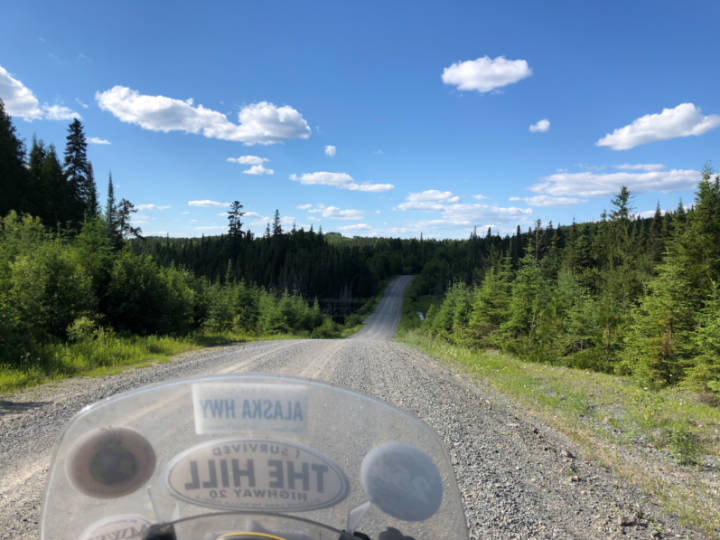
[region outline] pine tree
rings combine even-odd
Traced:
[[[131,202],[123,198],[119,203],[117,212],[118,228],[122,238],[126,238],[132,236],[139,238],[142,238],[141,233],[141,227],[133,227],[131,224],[131,218],[132,214],[137,212],[137,210]]]

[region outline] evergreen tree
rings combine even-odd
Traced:
[[[709,391],[720,395],[720,288],[715,285],[698,319],[699,326],[693,338],[693,345],[698,354],[693,359],[693,367],[688,370],[687,377],[688,384],[703,391]]]
[[[22,141],[16,136],[14,127],[9,116],[5,113],[4,102],[0,98],[0,217],[4,216],[12,209],[22,212],[29,210],[25,194],[25,190],[27,179],[27,171],[24,166],[25,162],[25,153]]]
[[[87,184],[88,188],[87,208],[89,217],[97,216],[99,208],[96,189],[96,184],[94,178],[94,170],[91,162],[88,162]]]
[[[677,257],[670,252],[660,267],[658,275],[648,285],[648,291],[633,314],[632,324],[626,340],[626,345],[618,371],[625,374],[632,373],[645,384],[657,386],[678,382],[683,374],[691,351],[689,338],[694,326],[694,312],[693,305],[687,294],[689,282]]]
[[[115,200],[114,188],[111,171],[108,178],[108,188],[104,216],[104,220],[107,228],[108,234],[116,248],[120,247],[122,243],[122,234],[119,217],[119,210],[118,205]]]
[[[131,236],[141,238],[141,228],[131,226],[131,218],[132,214],[137,212],[137,210],[131,202],[124,198],[119,202],[117,213],[118,229],[122,238],[127,238]]]
[[[481,286],[476,288],[474,292],[471,313],[468,324],[469,337],[479,346],[496,345],[493,339],[493,335],[507,318],[511,291],[510,259],[506,257],[499,269],[492,267],[485,274]]]
[[[52,227],[63,226],[72,221],[76,215],[76,201],[71,185],[67,182],[53,144],[47,150],[40,171],[39,181],[45,195],[45,210],[40,214],[45,224]]]
[[[272,236],[274,237],[282,235],[283,230],[282,230],[279,211],[276,208],[273,221],[272,232]]]
[[[515,279],[512,284],[512,293],[508,308],[508,317],[501,327],[501,331],[505,337],[505,344],[512,350],[526,357],[534,357],[533,352],[538,339],[538,332],[543,314],[548,302],[548,288],[536,263],[533,249],[528,251],[522,260]]]
[[[114,194],[114,189],[111,171],[108,178],[108,187],[105,211],[105,220],[108,226],[111,231],[116,231],[117,227],[117,207]]]
[[[87,142],[84,135],[82,123],[76,117],[68,128],[68,134],[66,138],[66,145],[64,163],[64,170],[66,178],[70,185],[76,207],[73,214],[73,220],[77,225],[84,219],[85,215],[95,215],[97,198],[95,185],[90,170],[87,154]]]
[[[54,225],[54,223],[49,223],[47,218],[48,212],[47,206],[53,202],[48,199],[49,193],[47,187],[42,184],[41,179],[41,173],[42,165],[47,153],[42,140],[38,141],[34,135],[28,162],[28,181],[27,188],[29,201],[30,211],[32,215],[39,216],[46,225]]]
[[[236,238],[240,238],[242,235],[242,226],[241,217],[246,213],[240,210],[244,207],[239,201],[235,200],[231,205],[230,209],[228,212],[228,232],[231,237]]]

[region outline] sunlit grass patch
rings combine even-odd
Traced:
[[[113,374],[131,366],[138,367],[156,362],[166,361],[178,354],[205,346],[214,339],[213,336],[198,335],[181,338],[166,336],[122,336],[109,332],[99,331],[92,337],[74,343],[52,344],[43,345],[36,353],[36,357],[28,368],[0,366],[0,392],[6,392],[43,383],[49,381],[78,375],[97,376]],[[231,342],[227,335],[225,343]],[[234,342],[243,341],[235,338]]]

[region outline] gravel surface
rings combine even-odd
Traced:
[[[67,380],[0,397],[0,539],[37,538],[43,489],[54,443],[67,420],[82,407],[103,398],[150,383],[188,376],[247,372],[301,376],[329,381],[385,400],[419,416],[439,432],[449,448],[465,507],[471,538],[706,538],[701,534],[685,529],[637,490],[595,463],[584,460],[580,452],[561,434],[533,421],[507,398],[444,367],[428,355],[392,341],[399,317],[402,292],[411,278],[402,277],[393,282],[364,329],[351,339],[271,341],[216,348],[184,354],[171,362],[103,378],[83,378]]]

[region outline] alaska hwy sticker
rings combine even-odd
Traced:
[[[168,466],[166,482],[171,493],[178,498],[190,503],[221,510],[255,510],[293,512],[313,510],[336,505],[348,495],[349,484],[346,475],[332,460],[309,448],[283,441],[251,439],[229,439],[209,442],[193,447],[175,457]]]
[[[195,428],[197,434],[238,432],[247,431],[304,433],[307,427],[308,411],[307,389],[304,385],[292,384],[226,383],[196,383],[192,388]]]

